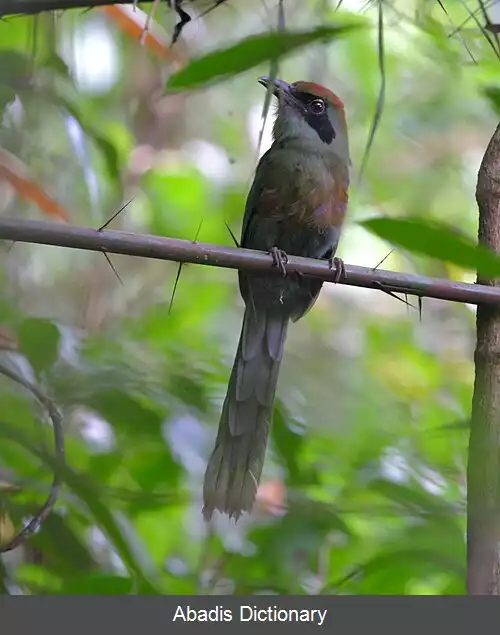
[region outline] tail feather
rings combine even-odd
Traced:
[[[263,466],[276,388],[289,319],[285,316],[263,312],[256,312],[249,307],[245,313],[240,340],[223,407],[215,447],[205,472],[203,513],[207,521],[217,509],[237,519],[243,511],[251,512]]]

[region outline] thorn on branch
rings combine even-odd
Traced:
[[[373,287],[376,288],[397,300],[414,309],[416,309],[416,307],[406,300],[400,297],[393,292],[386,288],[382,283],[378,281],[374,281],[373,283]],[[406,297],[406,292],[405,295]]]
[[[236,247],[240,249],[240,245],[238,241],[230,227],[226,221],[225,224],[225,225],[229,232]]]
[[[114,265],[113,264],[106,251],[102,251],[103,254],[112,270],[119,281],[123,286],[123,282]]]
[[[376,266],[372,268],[372,271],[376,271],[394,251],[394,249],[391,249],[380,261]]]
[[[126,208],[134,199],[132,198],[126,203],[116,212],[101,226],[96,230],[100,232],[104,230],[120,213],[126,209]]]
[[[173,307],[174,298],[175,296],[179,280],[182,269],[184,263],[179,263],[172,293],[170,302],[169,304],[168,315],[170,315]]]
[[[168,310],[168,315],[170,315],[172,310],[175,296],[181,273],[182,268],[185,263],[179,262],[178,267],[174,284]],[[192,242],[194,244],[196,244],[204,221],[204,216],[201,219],[194,238]]]
[[[192,242],[194,243],[192,244],[196,244],[204,221],[204,217],[201,218],[203,219],[201,219],[198,227],[194,238]]]

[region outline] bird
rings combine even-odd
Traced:
[[[269,252],[281,274],[239,272],[239,285],[245,308],[240,338],[223,405],[214,448],[207,465],[203,487],[203,516],[208,522],[216,510],[237,522],[243,512],[252,512],[264,462],[279,372],[289,323],[297,321],[307,313],[317,300],[324,281],[286,270],[287,255],[327,260],[334,271],[337,283],[346,272],[343,261],[335,256],[348,206],[350,159],[346,117],[343,103],[332,91],[317,83],[302,81],[291,83],[276,78],[262,77],[257,80],[277,98],[277,105],[270,148],[259,161],[246,203],[242,227],[240,247]]]

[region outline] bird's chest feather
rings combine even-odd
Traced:
[[[349,178],[346,167],[340,162],[327,162],[322,157],[311,155],[306,158],[298,156],[288,167],[285,178],[271,187],[263,188],[259,213],[285,223],[288,220],[298,227],[315,229],[322,233],[330,227],[340,228],[344,221],[347,207]]]
[[[347,186],[344,175],[340,173],[330,172],[323,168],[319,174],[305,176],[298,186],[297,197],[290,209],[290,214],[297,224],[301,224],[322,231],[330,227],[340,228],[343,224],[345,217],[347,205]]]

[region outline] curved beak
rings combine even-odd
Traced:
[[[263,77],[258,78],[258,82],[265,87],[269,89],[270,87],[274,95],[278,97],[282,94],[286,95],[290,95],[291,85],[283,80],[277,79],[272,79],[266,76],[261,76]]]

